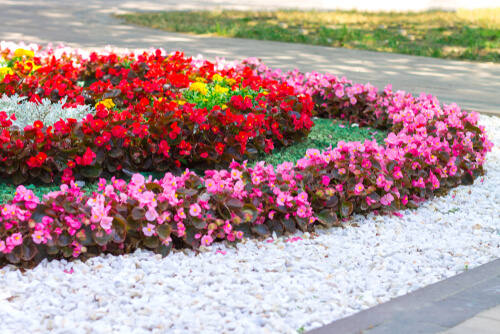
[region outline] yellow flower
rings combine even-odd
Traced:
[[[180,105],[184,105],[186,102],[187,101],[181,100],[175,100],[173,101]]]
[[[201,77],[197,77],[196,80],[197,82],[201,82],[205,83],[207,80],[205,78]]]
[[[222,76],[218,74],[214,74],[212,78],[212,81],[215,82],[220,82],[224,81],[224,77],[222,77]]]
[[[34,51],[31,51],[23,49],[19,48],[21,49],[17,49],[14,53],[14,56],[17,57],[21,57],[25,56],[29,58],[35,57],[34,56]]]
[[[270,93],[266,91],[263,91],[262,93],[263,95],[267,95]]]
[[[11,74],[12,76],[13,72],[12,69],[9,67],[0,67],[0,79],[3,79],[7,74]]]
[[[97,106],[102,104],[103,105],[108,109],[110,109],[114,107],[116,105],[114,104],[112,99],[108,98],[109,99],[106,99],[102,101],[97,103],[96,106],[97,108]]]
[[[232,86],[235,82],[236,84],[236,80],[232,79],[227,79],[226,77],[226,82],[230,85]]]
[[[224,104],[222,105],[222,109],[224,109],[228,108],[228,106]]]
[[[223,87],[217,84],[215,87],[215,92],[218,94],[223,94],[228,92],[229,90],[229,88]]]
[[[192,91],[196,91],[202,94],[202,95],[206,95],[207,93],[207,89],[205,84],[201,82],[195,82],[191,84],[190,89]]]

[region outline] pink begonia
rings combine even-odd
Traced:
[[[98,191],[103,191],[105,188],[107,183],[106,179],[102,178],[100,178],[98,184]]]
[[[303,205],[301,205],[297,210],[297,214],[300,218],[304,218],[306,217],[308,212],[307,213],[307,208]]]
[[[421,177],[416,181],[417,180],[412,180],[412,184],[414,187],[425,188],[425,184],[423,178]]]
[[[2,252],[6,249],[6,245],[5,242],[0,240],[0,252]]]
[[[178,217],[182,219],[185,219],[187,217],[185,213],[183,208],[179,208],[181,209],[178,209],[177,214]]]
[[[230,241],[235,241],[235,234],[232,232],[227,235],[227,239]]]
[[[322,177],[322,183],[325,187],[329,185],[330,181],[330,178],[328,176],[324,175]]]
[[[210,235],[206,235],[201,238],[201,244],[205,246],[209,246],[213,241],[213,239]]]
[[[394,199],[394,197],[389,193],[385,195],[380,199],[380,203],[383,205],[390,205]]]
[[[212,179],[206,179],[205,181],[205,185],[208,191],[211,192],[217,192],[218,190],[218,186],[216,182]]]
[[[270,210],[269,214],[268,215],[269,220],[270,219],[274,219],[275,210],[274,212],[274,210]]]
[[[225,225],[223,227],[225,233],[227,234],[231,233],[232,229],[232,225],[228,222],[230,221],[226,221]]]
[[[146,227],[142,227],[144,228],[142,230],[145,236],[150,237],[154,235],[155,233],[155,225],[148,223]]]
[[[194,217],[199,217],[201,214],[201,207],[196,203],[190,205],[189,214]]]
[[[154,221],[159,217],[158,213],[155,208],[152,208],[150,206],[146,212],[145,216],[148,221]]]
[[[111,229],[112,225],[113,218],[111,217],[103,217],[100,222],[100,226],[104,229],[107,230]]]
[[[115,189],[120,190],[121,190],[126,186],[126,182],[125,181],[121,179],[117,179],[113,176],[111,180],[111,183]]]
[[[355,185],[354,190],[355,195],[357,195],[361,194],[364,190],[365,189],[363,184],[361,183],[359,183]]]
[[[172,243],[172,239],[169,235],[167,238],[162,241],[162,243],[166,245],[167,247],[170,243],[171,241]]]
[[[235,238],[242,239],[244,234],[242,231],[237,231],[235,235],[237,237]]]
[[[11,241],[14,246],[21,245],[23,243],[23,239],[21,233],[15,233],[11,235]]]

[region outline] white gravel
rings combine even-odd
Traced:
[[[293,241],[276,240],[272,242],[249,240],[234,249],[226,249],[223,244],[215,244],[197,257],[192,251],[179,252],[164,259],[147,251],[139,251],[132,255],[99,257],[86,262],[44,262],[36,268],[22,273],[12,267],[0,268],[0,320],[2,333],[45,332],[49,330],[59,333],[296,333],[300,329],[308,330],[347,316],[490,261],[500,256],[500,118],[481,116],[481,123],[487,127],[487,133],[496,146],[488,156],[485,168],[488,174],[471,186],[462,186],[452,190],[448,196],[425,203],[416,211],[405,210],[403,218],[383,216],[355,216],[353,221],[360,226],[341,229],[318,230],[317,235],[302,235],[303,240]],[[216,250],[227,251],[224,256]]]

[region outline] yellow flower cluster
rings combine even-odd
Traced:
[[[207,93],[207,91],[206,84],[202,82],[195,82],[191,84],[190,89],[192,91],[196,91],[203,95],[206,95]]]
[[[28,58],[33,58],[35,53],[34,52],[34,51],[27,50],[23,49],[19,48],[21,49],[17,49],[14,53],[14,56],[22,58],[20,57],[26,56]]]
[[[214,88],[215,93],[219,94],[223,94],[228,92],[229,90],[229,88],[223,87],[217,84],[216,83],[215,90]]]
[[[97,106],[102,104],[103,105],[108,109],[110,109],[114,107],[116,105],[114,104],[112,99],[108,98],[109,99],[106,99],[102,101],[97,103],[96,106],[97,108]]]
[[[14,67],[16,69],[18,69],[22,67],[24,70],[25,71],[30,71],[28,70],[35,71],[40,68],[42,67],[35,64],[33,61],[27,61],[23,63],[16,63]]]
[[[218,74],[214,74],[212,77],[212,81],[215,82],[220,82],[227,81],[225,82],[232,86],[235,82],[236,84],[236,80],[231,78],[226,78]]]
[[[3,80],[7,74],[13,74],[13,72],[11,68],[9,67],[0,67],[0,80]]]

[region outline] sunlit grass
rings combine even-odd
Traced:
[[[264,12],[244,11],[225,11],[171,12],[128,14],[118,16],[131,23],[169,31],[222,36],[309,44],[388,52],[453,59],[459,59],[496,62],[500,62],[500,8],[495,9],[461,10],[455,12],[436,11],[395,13],[381,13],[350,11],[336,11],[330,12],[285,10]]]

